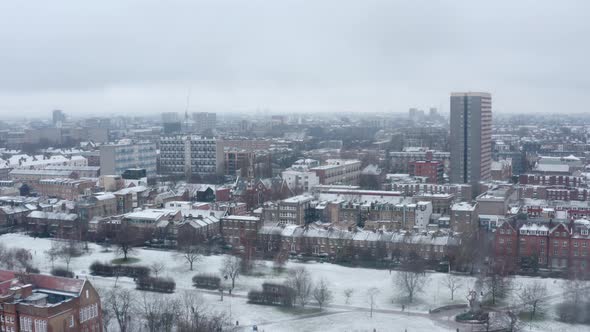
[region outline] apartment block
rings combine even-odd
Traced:
[[[151,178],[156,176],[157,160],[156,144],[148,141],[122,140],[114,144],[101,145],[100,150],[100,163],[102,175],[122,175],[125,170],[133,168],[141,168],[146,170],[147,177]]]

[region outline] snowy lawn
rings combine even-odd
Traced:
[[[371,320],[366,313],[354,309],[369,308],[367,290],[373,287],[379,288],[375,309],[401,311],[399,300],[401,294],[392,281],[396,273],[395,271],[345,267],[327,263],[309,263],[287,262],[286,269],[302,266],[306,267],[314,280],[324,279],[328,281],[334,296],[331,307],[316,318],[317,309],[310,308],[306,310],[280,308],[248,304],[244,297],[250,289],[259,288],[264,281],[283,282],[287,272],[277,273],[272,269],[272,262],[257,262],[256,274],[252,276],[241,276],[236,280],[235,297],[226,297],[222,303],[218,294],[202,293],[203,299],[210,310],[230,312],[233,320],[238,320],[241,326],[257,324],[269,331],[370,331],[374,328],[378,331],[445,331],[443,327],[424,316],[409,316],[393,312],[383,313],[375,313]],[[176,281],[177,293],[196,290],[192,285],[192,277],[198,273],[218,274],[225,255],[206,256],[195,265],[194,271],[189,271],[189,264],[175,252],[138,248],[130,256],[140,259],[136,264],[149,266],[155,263],[164,263],[167,268],[159,276],[168,276]],[[418,294],[413,304],[406,307],[406,311],[414,313],[427,313],[429,309],[453,303],[465,303],[468,290],[472,288],[476,279],[472,277],[460,277],[462,286],[455,293],[455,300],[451,302],[449,289],[444,284],[447,275],[443,273],[427,273],[428,281],[423,292]],[[109,262],[118,257],[113,246],[110,252],[102,252],[103,248],[95,244],[89,243],[90,253],[71,259],[70,268],[78,277],[86,277],[98,288],[114,287],[115,278],[96,277],[89,275],[89,266],[93,261]],[[21,234],[6,234],[0,236],[0,242],[9,247],[28,248],[33,256],[33,264],[44,273],[49,273],[51,265],[44,253],[51,245],[51,239],[32,238]],[[541,282],[547,286],[549,294],[559,294],[562,288],[560,280],[523,277],[514,277],[513,285],[516,289],[533,282]],[[118,283],[121,287],[134,288],[134,282],[128,278],[119,278]],[[347,300],[343,292],[347,289],[354,289],[349,304],[345,306]],[[552,322],[546,326],[555,326],[557,330],[569,325]],[[514,295],[505,302],[510,305],[518,300]],[[56,264],[65,266],[65,262],[57,260]],[[224,281],[226,287],[232,283]]]

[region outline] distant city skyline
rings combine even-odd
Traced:
[[[267,109],[274,113],[307,112],[405,112],[411,107],[426,109],[433,106],[448,115],[447,94],[452,91],[488,91],[494,95],[495,113],[538,113],[583,112],[589,103],[590,69],[585,64],[590,49],[576,38],[590,33],[590,23],[585,17],[590,8],[587,1],[568,1],[566,5],[557,5],[552,1],[437,2],[425,1],[262,1],[159,1],[124,2],[109,0],[92,3],[59,0],[32,4],[0,3],[1,37],[4,49],[0,63],[0,115],[5,117],[44,116],[55,108],[74,115],[150,114],[185,110],[187,95],[190,89],[190,111],[218,113]]]

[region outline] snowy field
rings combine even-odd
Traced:
[[[141,259],[137,264],[148,266],[156,262],[165,264],[166,268],[160,275],[174,278],[178,294],[184,291],[199,292],[206,306],[213,311],[225,311],[247,331],[249,326],[256,324],[263,331],[371,331],[375,330],[380,331],[455,331],[456,324],[445,317],[433,317],[428,315],[428,310],[444,305],[456,303],[465,303],[465,295],[473,286],[475,279],[471,277],[461,277],[462,287],[456,291],[454,302],[450,298],[450,291],[444,284],[446,273],[428,273],[429,280],[424,291],[418,295],[414,303],[402,313],[399,301],[400,294],[392,282],[395,272],[362,268],[352,268],[326,263],[303,263],[289,262],[286,269],[305,265],[314,280],[324,279],[329,282],[334,298],[329,308],[321,312],[312,306],[304,310],[246,304],[245,296],[250,289],[259,288],[264,281],[282,282],[287,273],[277,274],[272,268],[272,262],[257,262],[256,276],[241,276],[237,279],[233,297],[225,297],[222,303],[218,294],[199,291],[192,287],[192,278],[195,274],[204,272],[219,274],[224,255],[206,256],[196,264],[193,271],[189,271],[189,265],[174,252],[149,249],[136,249],[131,256]],[[98,288],[112,288],[116,280],[112,278],[96,277],[89,275],[89,266],[94,261],[108,262],[118,257],[115,252],[103,252],[100,246],[89,243],[90,253],[71,260],[70,269],[81,278],[87,278]],[[0,243],[10,247],[28,248],[33,256],[33,264],[44,273],[49,273],[51,266],[44,253],[51,245],[51,240],[34,238],[19,234],[5,234],[0,237]],[[560,280],[535,278],[515,277],[513,284],[516,289],[530,282],[541,282],[546,285],[550,294],[559,294],[562,289]],[[588,327],[583,326],[579,327],[550,321],[546,321],[528,328],[533,331],[589,331]],[[380,289],[375,307],[378,312],[369,317],[368,308],[367,290],[373,287]],[[117,283],[122,287],[134,288],[135,284],[128,278],[120,278]],[[348,305],[344,294],[344,289],[354,289],[353,294]],[[516,303],[516,298],[506,300],[505,305]],[[56,265],[66,265],[61,261],[57,261]]]

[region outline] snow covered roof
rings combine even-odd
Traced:
[[[232,215],[222,218],[228,220],[248,221],[259,221],[260,219],[259,217],[251,216]]]
[[[523,231],[533,232],[542,231],[546,232],[549,231],[549,228],[545,225],[535,223],[531,223],[529,224],[525,224],[521,226],[520,230]]]
[[[534,169],[534,171],[541,172],[552,172],[567,173],[571,170],[569,165],[555,164],[537,164]]]
[[[464,202],[459,202],[461,203],[456,203],[452,205],[451,210],[454,211],[474,211],[476,205],[471,205],[470,203]]]
[[[50,212],[40,211],[32,211],[28,216],[27,214],[27,218],[36,219],[60,220],[63,220],[74,221],[78,218],[77,214],[63,213]]]
[[[116,196],[114,194],[110,193],[104,193],[106,194],[95,195],[94,197],[98,200],[100,201],[112,199],[116,199]]]
[[[313,200],[314,197],[310,195],[305,194],[303,195],[299,195],[288,198],[282,201],[285,203],[289,203],[293,204],[304,203]]]
[[[130,193],[140,193],[145,191],[149,189],[148,188],[144,186],[133,186],[135,187],[124,188],[118,191],[114,192],[114,194],[118,194],[123,195]]]
[[[124,217],[125,219],[146,220],[150,220],[157,221],[166,216],[173,215],[179,212],[175,210],[163,209],[146,209],[144,210],[138,211],[125,214]]]

